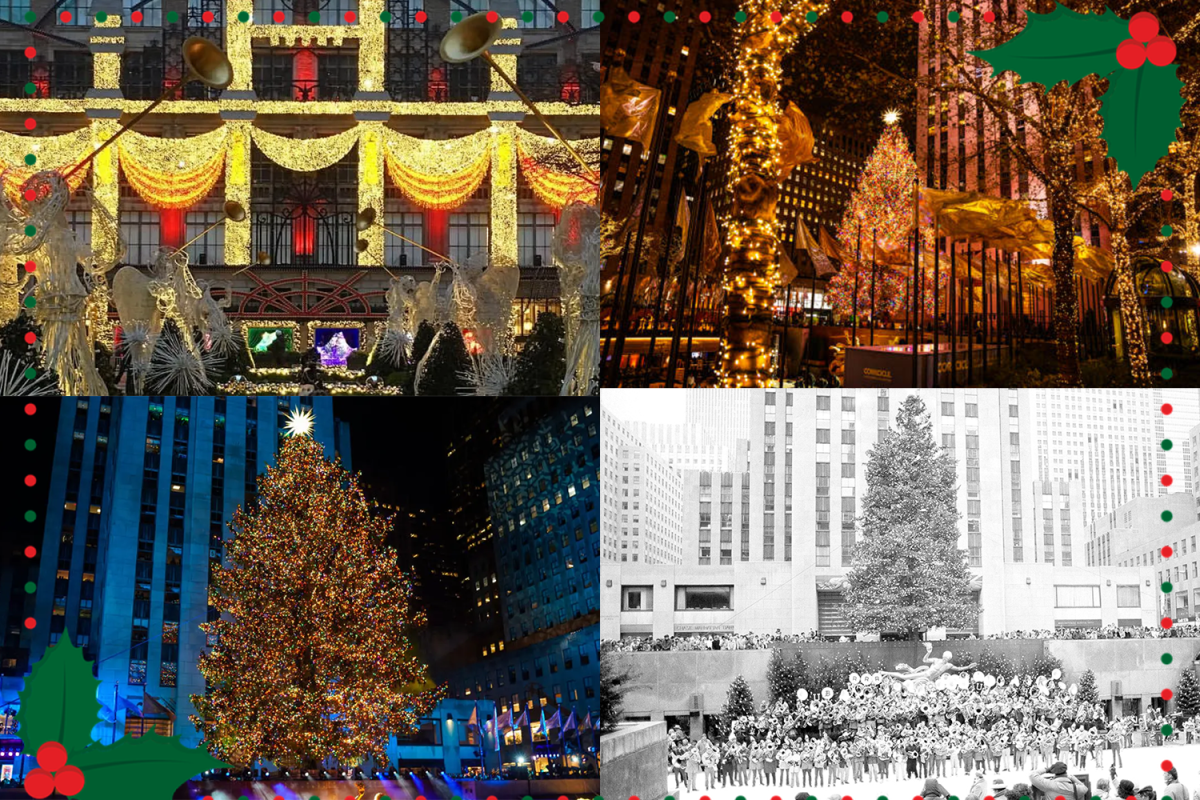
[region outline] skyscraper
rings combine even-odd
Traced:
[[[27,632],[34,662],[67,631],[92,661],[101,682],[100,701],[116,711],[118,734],[123,724],[145,724],[194,742],[200,739],[186,718],[193,710],[188,696],[205,692],[205,682],[197,667],[197,655],[211,644],[197,625],[217,615],[208,602],[208,581],[221,562],[227,523],[238,506],[255,498],[256,476],[272,463],[289,410],[306,405],[316,413],[312,436],[350,468],[348,427],[333,416],[330,398],[155,397],[79,398],[61,403],[37,584],[54,590],[37,592],[34,630]],[[126,712],[139,706],[145,722],[129,723]]]

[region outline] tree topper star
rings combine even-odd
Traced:
[[[306,408],[292,410],[288,413],[285,429],[290,436],[311,436],[314,422],[312,409]]]

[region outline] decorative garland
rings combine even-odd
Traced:
[[[359,140],[360,126],[356,125],[348,130],[331,136],[309,139],[295,139],[274,134],[257,127],[250,127],[252,141],[269,160],[291,171],[312,172],[329,167],[341,160]]]
[[[421,207],[433,209],[453,209],[465,203],[482,183],[490,168],[490,131],[485,130],[457,139],[437,141],[424,140],[385,130],[384,135],[384,153],[387,170],[393,182],[407,198]]]
[[[131,187],[149,204],[160,209],[188,209],[206,197],[223,173],[229,133],[225,125],[211,132],[183,139],[172,139],[146,136],[132,131],[126,132],[117,142],[120,153],[119,163]]]
[[[47,169],[66,170],[84,159],[92,148],[92,131],[90,127],[84,127],[73,132],[57,136],[31,137],[0,131],[0,168],[4,174],[4,188],[11,201],[15,203],[19,200],[21,187],[35,173]],[[90,171],[90,166],[76,172],[68,181],[72,192],[76,191],[86,179]],[[35,160],[31,166],[26,159],[31,154]]]
[[[558,210],[576,200],[595,203],[599,188],[590,178],[580,174],[579,166],[555,138],[539,136],[520,128],[516,128],[516,139],[522,173],[536,196],[544,203]],[[588,163],[599,164],[600,142],[598,138],[574,141],[572,145]]]

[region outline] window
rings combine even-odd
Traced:
[[[816,400],[816,409],[828,411],[830,408],[830,397],[827,395],[817,395]]]
[[[942,401],[941,408],[942,406],[942,416],[954,416],[954,401]]]
[[[386,262],[393,266],[417,266],[425,263],[424,253],[417,245],[424,244],[423,232],[424,224],[424,214],[418,212],[398,211],[388,211],[385,215],[385,223],[388,228],[411,240],[417,244],[412,244],[392,236],[384,236],[384,253]]]
[[[555,225],[554,215],[550,213],[518,213],[518,264],[522,267],[530,267],[551,266],[550,251],[551,236]],[[538,0],[536,1],[548,15],[552,11]]]
[[[133,265],[148,265],[154,263],[154,255],[158,248],[160,228],[157,211],[123,211],[120,215],[121,234],[127,246],[126,263]]]
[[[601,9],[601,0],[583,0],[582,5],[582,21],[588,25],[595,23],[595,16]],[[790,404],[790,395],[788,403]]]
[[[854,403],[854,395],[842,395],[842,411],[854,411],[855,408]]]
[[[540,0],[519,0],[518,7],[521,12],[518,16],[518,28],[553,28],[555,23],[553,8]],[[530,22],[524,22],[526,12],[532,12],[532,18]]]
[[[678,586],[676,590],[676,610],[706,610],[710,609],[731,610],[733,586]]]
[[[1056,586],[1056,607],[1063,608],[1100,608],[1100,586],[1095,586]]]
[[[489,242],[488,213],[451,213],[449,219],[449,255],[452,260],[463,264],[473,253],[488,251]]]
[[[1117,604],[1118,608],[1140,608],[1140,587],[1136,585],[1117,586]]]
[[[622,595],[623,599],[622,606],[622,611],[650,611],[653,607],[652,596],[652,586],[632,586],[630,587],[622,587]]]
[[[830,429],[822,429],[818,428],[816,431],[816,444],[830,444]]]

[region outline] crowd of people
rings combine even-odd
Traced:
[[[657,638],[636,636],[602,642],[602,650],[617,652],[722,650],[743,650],[768,649],[783,644],[810,642],[850,642],[850,637],[824,636],[813,630],[800,634],[784,634],[779,630],[769,634],[747,633],[673,635]],[[1200,637],[1200,623],[1178,623],[1169,628],[1107,625],[1096,628],[1068,628],[1012,631],[980,637],[972,635],[960,638],[966,640],[1030,639],[1057,639],[1061,640],[1106,639],[1180,638]]]
[[[852,677],[853,684],[835,699],[829,688],[812,696],[800,689],[794,702],[763,703],[756,712],[721,721],[719,737],[691,739],[677,726],[671,732],[668,758],[676,789],[725,786],[785,786],[814,788],[876,780],[925,779],[1025,770],[1061,760],[1074,770],[1123,768],[1122,749],[1133,746],[1200,740],[1194,721],[1188,720],[1164,735],[1164,723],[1179,721],[1152,708],[1140,715],[1107,720],[1101,704],[1079,699],[1079,690],[1052,676],[1023,675],[1008,681],[952,675],[921,691],[897,690],[895,681],[874,682]]]

